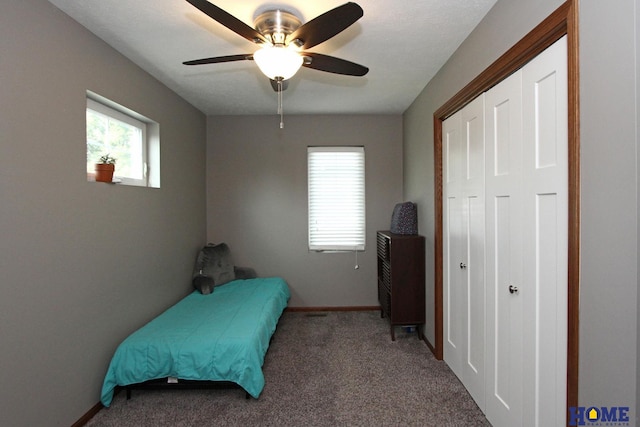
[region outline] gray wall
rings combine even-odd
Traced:
[[[255,267],[260,276],[276,275],[284,277],[290,285],[292,297],[289,305],[293,307],[377,306],[376,252],[375,231],[389,228],[393,206],[402,200],[402,116],[285,116],[285,129],[279,129],[277,115],[272,116],[228,117],[208,117],[207,158],[207,237],[210,242],[228,242],[238,265]],[[366,251],[358,255],[359,270],[354,270],[355,256],[351,253],[309,253],[307,246],[307,173],[306,148],[310,145],[361,145],[365,146],[367,236]]]
[[[640,91],[638,86],[639,82],[637,76],[640,69],[640,30],[640,0],[635,0],[635,17],[636,39],[636,60],[635,67],[636,71],[635,94],[635,106],[636,116],[635,120],[636,126],[636,144],[638,144],[638,137],[640,134],[640,104],[639,99]],[[638,315],[636,344],[637,348],[636,353],[636,422],[639,418],[640,404],[640,375],[637,374],[640,372],[640,338],[640,315]],[[636,225],[637,230],[640,223],[640,186],[636,185],[636,212],[637,216]],[[640,154],[636,147],[636,181],[640,170]],[[637,254],[636,269],[640,262],[640,251],[638,248],[638,239],[636,239],[636,248]],[[638,292],[638,301],[635,307],[640,307],[640,292]],[[638,286],[640,288],[640,277],[637,276]]]
[[[636,386],[637,289],[638,285],[637,248],[638,239],[637,220],[637,165],[636,104],[635,21],[637,12],[633,0],[612,2],[581,1],[580,13],[581,147],[582,198],[580,343],[580,402],[589,405],[594,404],[635,406]],[[632,415],[638,417],[637,409]]]
[[[637,295],[638,280],[637,269],[637,139],[635,78],[637,74],[634,40],[636,27],[634,0],[607,2],[585,0],[580,2],[581,153],[581,226],[580,358],[579,399],[580,405],[617,406],[632,406],[632,417],[636,417]],[[404,198],[420,200],[420,230],[431,242],[431,252],[427,251],[428,276],[427,281],[427,319],[433,319],[433,112],[560,5],[560,0],[530,1],[500,0],[420,95],[404,115]],[[434,339],[433,320],[425,328],[429,341]]]
[[[205,241],[205,158],[206,117],[46,1],[0,1],[0,339],[1,347],[0,426],[69,426],[98,402],[103,377],[114,348],[125,336],[190,291],[190,276],[197,249]],[[131,108],[160,123],[162,173],[160,190],[86,182],[85,91],[89,89]]]

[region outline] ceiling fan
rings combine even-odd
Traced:
[[[306,51],[338,34],[350,26],[363,16],[363,9],[355,3],[349,2],[333,9],[303,24],[293,12],[282,9],[271,9],[259,14],[254,21],[255,29],[206,0],[186,0],[191,4],[216,21],[248,40],[262,46],[256,53],[251,53],[198,59],[184,62],[185,65],[198,65],[247,60],[255,60],[261,71],[270,79],[273,89],[281,93],[287,86],[287,80],[293,76],[301,66],[325,72],[353,76],[365,76],[369,70],[367,67],[335,57]]]

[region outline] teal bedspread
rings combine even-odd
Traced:
[[[218,287],[208,296],[195,291],[132,334],[120,344],[113,357],[104,380],[101,397],[102,404],[108,407],[111,403],[116,385],[124,386],[149,380],[171,377],[187,380],[205,380],[230,381],[242,386],[253,398],[258,398],[264,386],[262,368],[264,357],[280,316],[287,305],[290,294],[287,284],[283,279],[274,277],[233,281]]]

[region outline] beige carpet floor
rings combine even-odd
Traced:
[[[103,409],[89,422],[89,426],[368,426],[490,426],[466,390],[444,362],[435,360],[425,343],[412,334],[396,327],[396,341],[391,341],[387,319],[381,319],[378,311],[313,313],[285,312],[281,318],[266,356],[263,368],[266,384],[260,398],[246,400],[243,390],[134,391],[131,400],[126,401],[124,392],[117,395],[110,408]]]

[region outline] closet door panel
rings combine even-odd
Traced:
[[[484,280],[484,237],[485,205],[484,200],[479,197],[466,197],[466,213],[467,257],[468,263],[466,279],[466,290],[467,300],[465,305],[467,322],[465,326],[468,345],[466,356],[466,369],[470,370],[469,375],[477,375],[484,371],[485,333],[485,316],[484,301],[485,297]]]
[[[462,261],[462,178],[462,172],[460,160],[463,154],[461,131],[461,114],[457,113],[443,123],[443,165],[444,171],[443,195],[445,211],[443,217],[443,288],[444,310],[443,322],[444,334],[444,360],[458,377],[462,378],[463,341],[462,334],[462,306],[460,302],[463,298],[462,291],[462,277],[460,265]]]
[[[533,386],[526,389],[524,419],[532,420],[531,425],[542,426],[560,426],[565,424],[566,408],[567,325],[568,181],[568,127],[566,45],[566,36],[543,52],[523,69],[523,145],[525,161],[523,165],[524,183],[524,241],[529,242],[524,249],[524,280],[523,287],[527,289],[525,304],[525,316],[528,320],[525,325],[524,333],[529,339],[525,340],[525,362],[526,382]]]
[[[484,301],[485,297],[484,218],[485,206],[484,185],[484,98],[482,95],[443,123],[443,152],[444,178],[443,195],[445,207],[443,219],[443,240],[444,328],[444,359],[464,384],[480,408],[484,409],[485,359],[485,316]]]
[[[482,193],[484,184],[484,99],[482,94],[462,110],[462,132],[464,139],[464,146],[466,161],[463,166],[464,172],[465,187],[468,193]]]
[[[484,411],[485,397],[485,259],[484,253],[485,237],[485,223],[484,167],[485,159],[484,143],[485,137],[484,106],[484,95],[475,99],[462,110],[461,122],[464,152],[461,158],[463,173],[462,190],[463,204],[463,261],[466,267],[462,269],[464,290],[461,302],[463,306],[463,324],[462,335],[465,340],[463,359],[463,382],[480,408]]]
[[[445,307],[446,311],[444,320],[445,338],[444,359],[458,377],[462,378],[462,371],[461,367],[464,348],[463,349],[462,320],[462,306],[460,302],[463,297],[462,293],[463,289],[462,278],[457,261],[462,259],[461,234],[460,220],[462,213],[461,201],[459,197],[450,197],[445,200],[448,211],[445,221],[445,263],[444,289]]]
[[[487,200],[486,213],[487,217],[486,226],[486,266],[487,293],[486,414],[488,420],[495,426],[516,426],[522,424],[522,379],[522,349],[523,299],[520,291],[522,279],[522,199],[521,195],[522,175],[522,144],[521,73],[517,72],[494,88],[486,94],[486,195]]]

